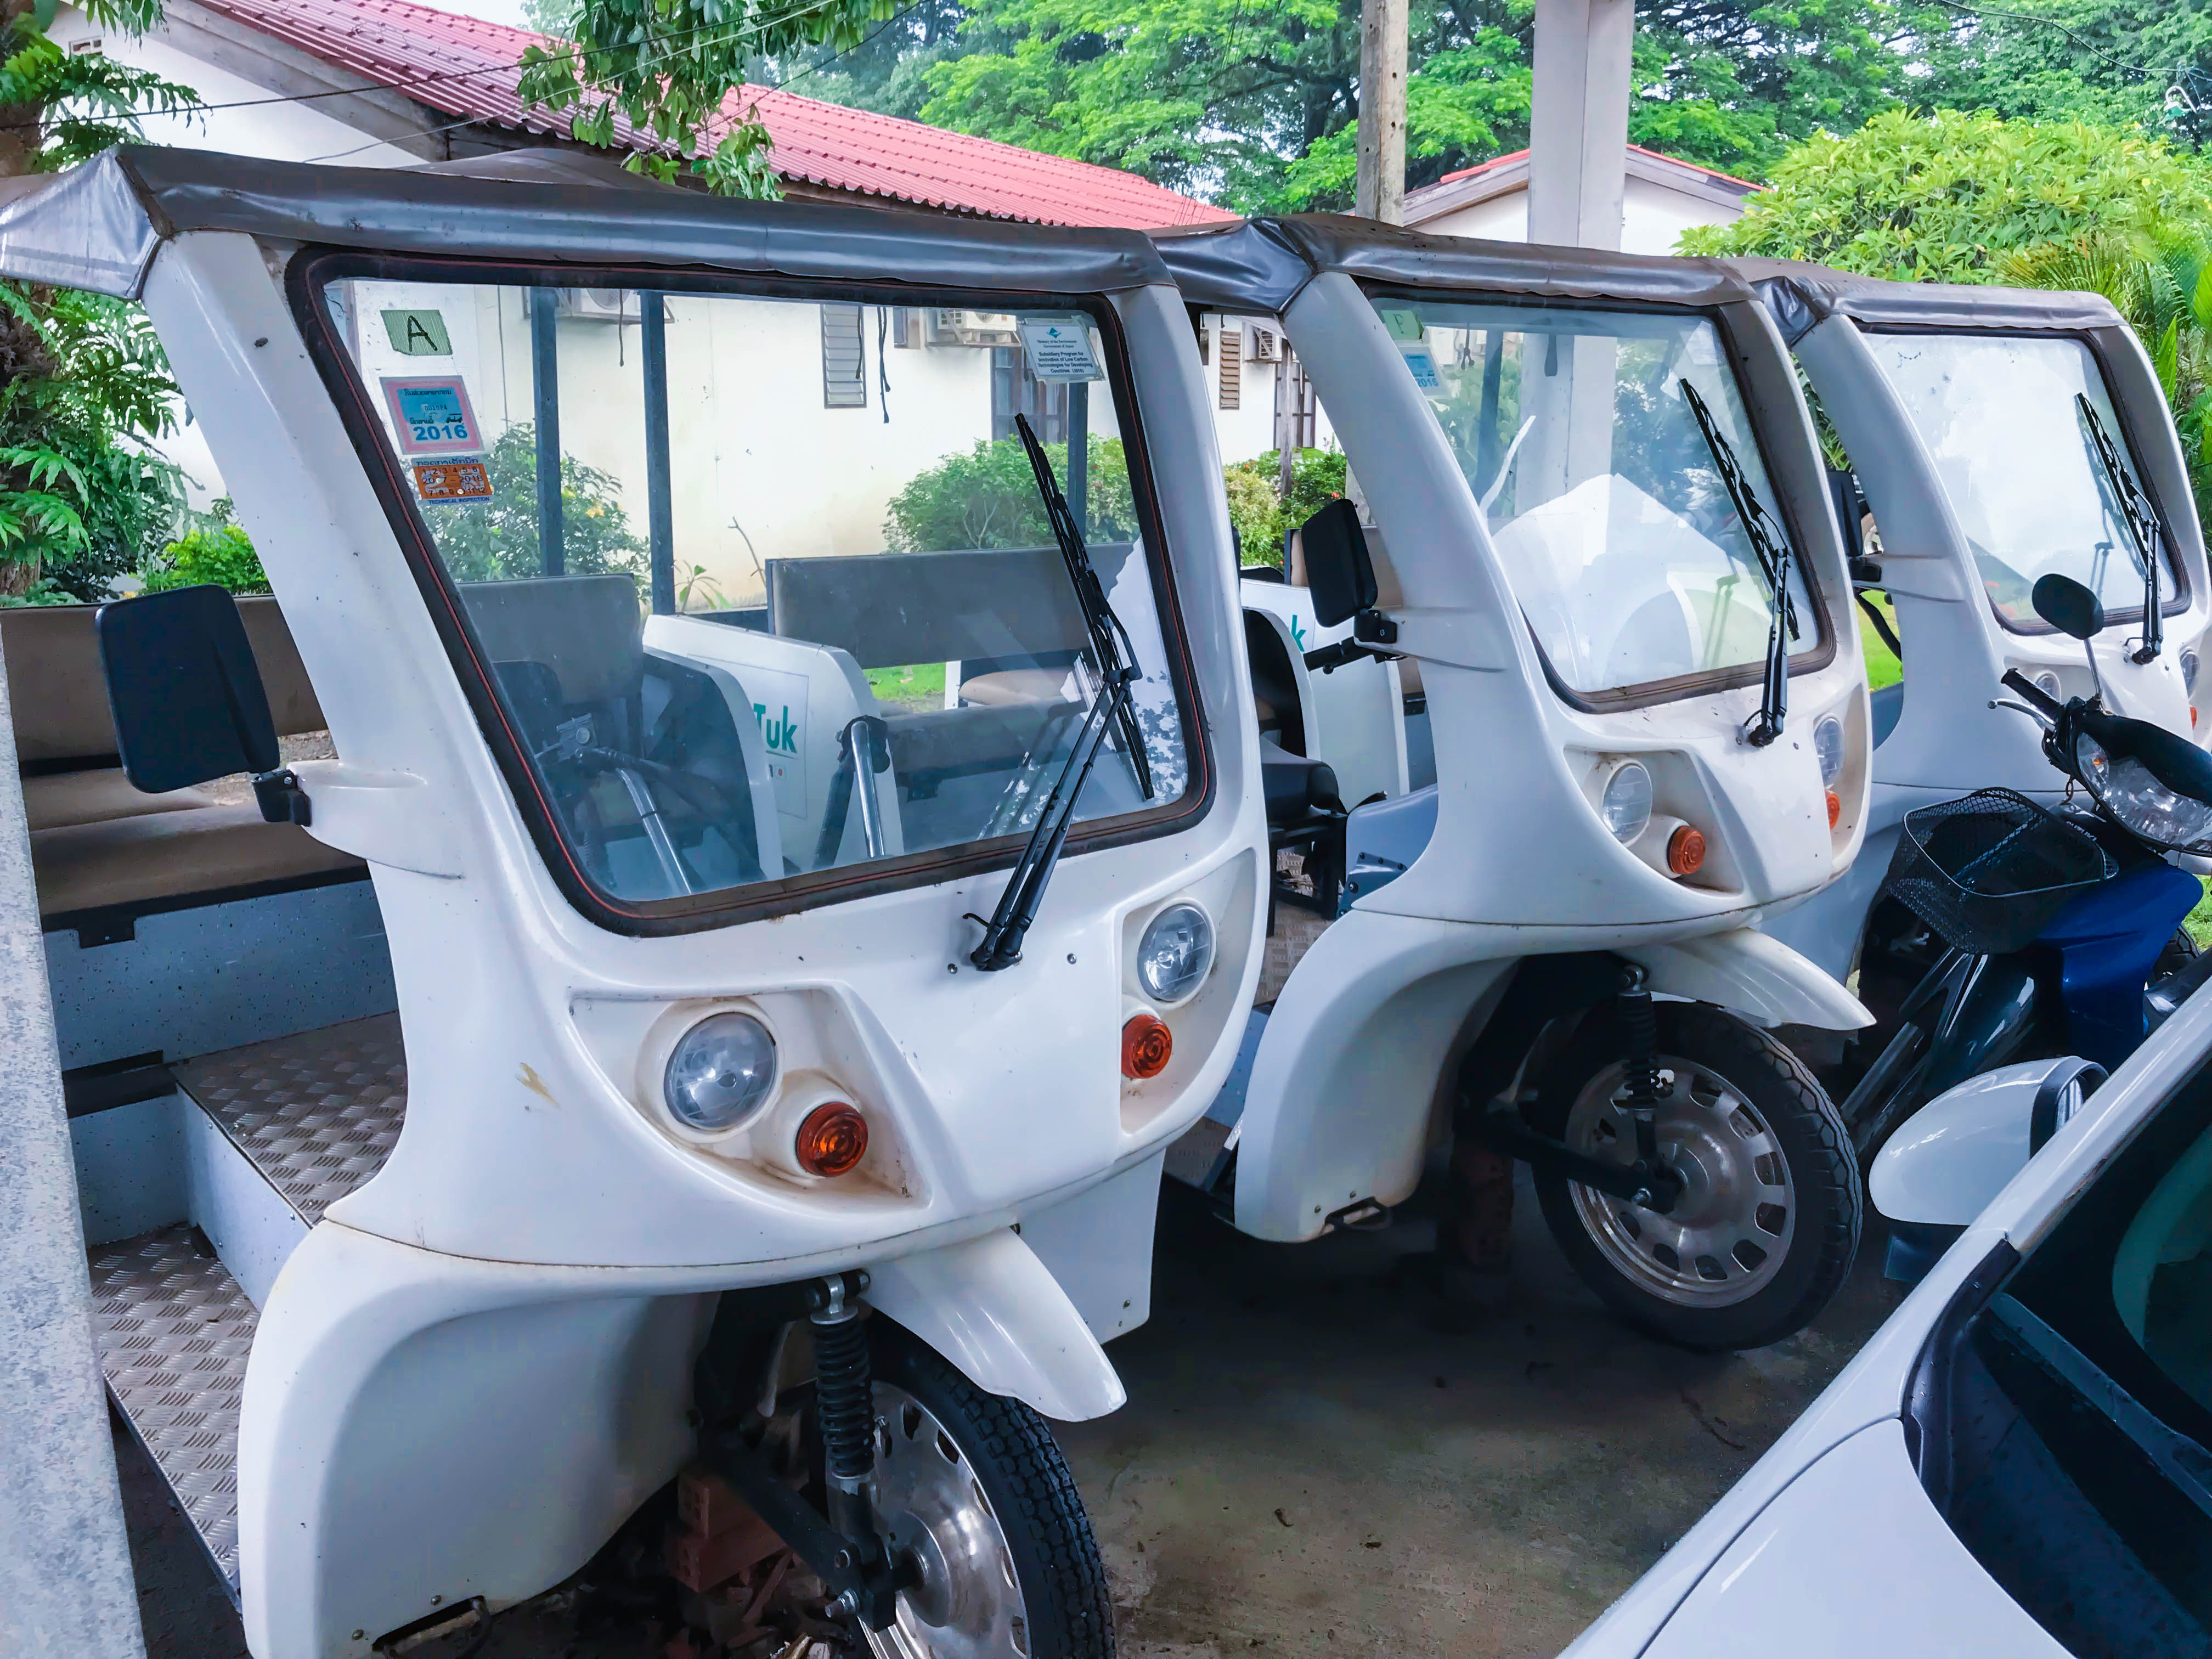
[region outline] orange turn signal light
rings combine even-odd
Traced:
[[[799,1166],[811,1175],[821,1177],[837,1177],[850,1172],[861,1163],[868,1145],[868,1131],[864,1117],[853,1105],[840,1102],[830,1102],[816,1108],[803,1121],[795,1137],[794,1155]]]
[[[1706,841],[1701,831],[1688,824],[1681,824],[1673,831],[1667,842],[1666,862],[1669,873],[1678,878],[1694,874],[1703,865],[1706,850]]]
[[[1843,806],[1837,791],[1831,789],[1826,792],[1826,801],[1828,825],[1832,830],[1838,824]]]
[[[1137,1081],[1154,1078],[1165,1069],[1172,1057],[1172,1034],[1165,1023],[1150,1012],[1141,1012],[1128,1018],[1121,1033],[1121,1070],[1125,1077]]]

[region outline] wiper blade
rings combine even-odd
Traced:
[[[1753,747],[1765,747],[1782,734],[1786,716],[1789,641],[1798,630],[1797,618],[1788,584],[1792,556],[1790,541],[1767,512],[1702,396],[1686,377],[1679,382],[1771,593],[1771,614],[1760,708],[1747,723],[1745,740]]]
[[[2087,395],[2076,392],[2075,403],[2146,579],[2142,643],[2130,659],[2139,664],[2150,662],[2160,654],[2163,641],[2163,623],[2156,550],[2162,538],[2154,508],[2121,457],[2120,453]]]
[[[1139,677],[1133,646],[1103,593],[1080,532],[1036,435],[1024,416],[1016,415],[1016,424],[1085,617],[1102,684],[990,920],[983,921],[984,937],[968,958],[979,971],[998,971],[1019,962],[1024,943],[1063,849],[1084,787],[1109,730],[1119,728],[1127,758],[1146,799],[1155,791],[1133,707],[1133,686]]]

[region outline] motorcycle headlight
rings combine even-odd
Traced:
[[[1832,714],[1822,718],[1814,726],[1814,743],[1822,782],[1825,787],[1833,787],[1843,769],[1844,756],[1844,732],[1840,719]]]
[[[726,1012],[712,1015],[691,1027],[677,1044],[664,1070],[664,1092],[668,1110],[679,1125],[696,1133],[717,1134],[739,1128],[762,1109],[774,1087],[776,1073],[776,1047],[772,1035],[762,1022],[745,1013]]]
[[[1644,832],[1650,821],[1653,805],[1653,783],[1648,769],[1638,762],[1626,760],[1617,766],[1605,783],[1601,799],[1601,813],[1609,830],[1623,846],[1634,842]]]
[[[1214,928],[1204,910],[1194,903],[1178,902],[1163,910],[1146,927],[1139,941],[1137,968],[1139,981],[1146,994],[1162,1005],[1180,1002],[1195,992],[1212,967],[1215,947]]]
[[[2159,846],[2194,849],[2212,840],[2212,805],[2178,794],[2158,781],[2141,762],[2131,757],[2116,760],[2086,733],[2076,738],[2075,753],[2083,776],[2112,817],[2132,834]]]

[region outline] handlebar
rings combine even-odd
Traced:
[[[2008,669],[2002,678],[2001,684],[2023,698],[2033,708],[2054,721],[2064,712],[2065,704],[2043,690],[2016,669]]]

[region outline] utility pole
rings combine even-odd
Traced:
[[[1533,243],[1618,250],[1620,246],[1634,21],[1634,0],[1536,0],[1528,240]]]
[[[1394,225],[1402,223],[1405,170],[1408,13],[1407,0],[1364,0],[1358,124],[1356,211],[1359,216]]]

